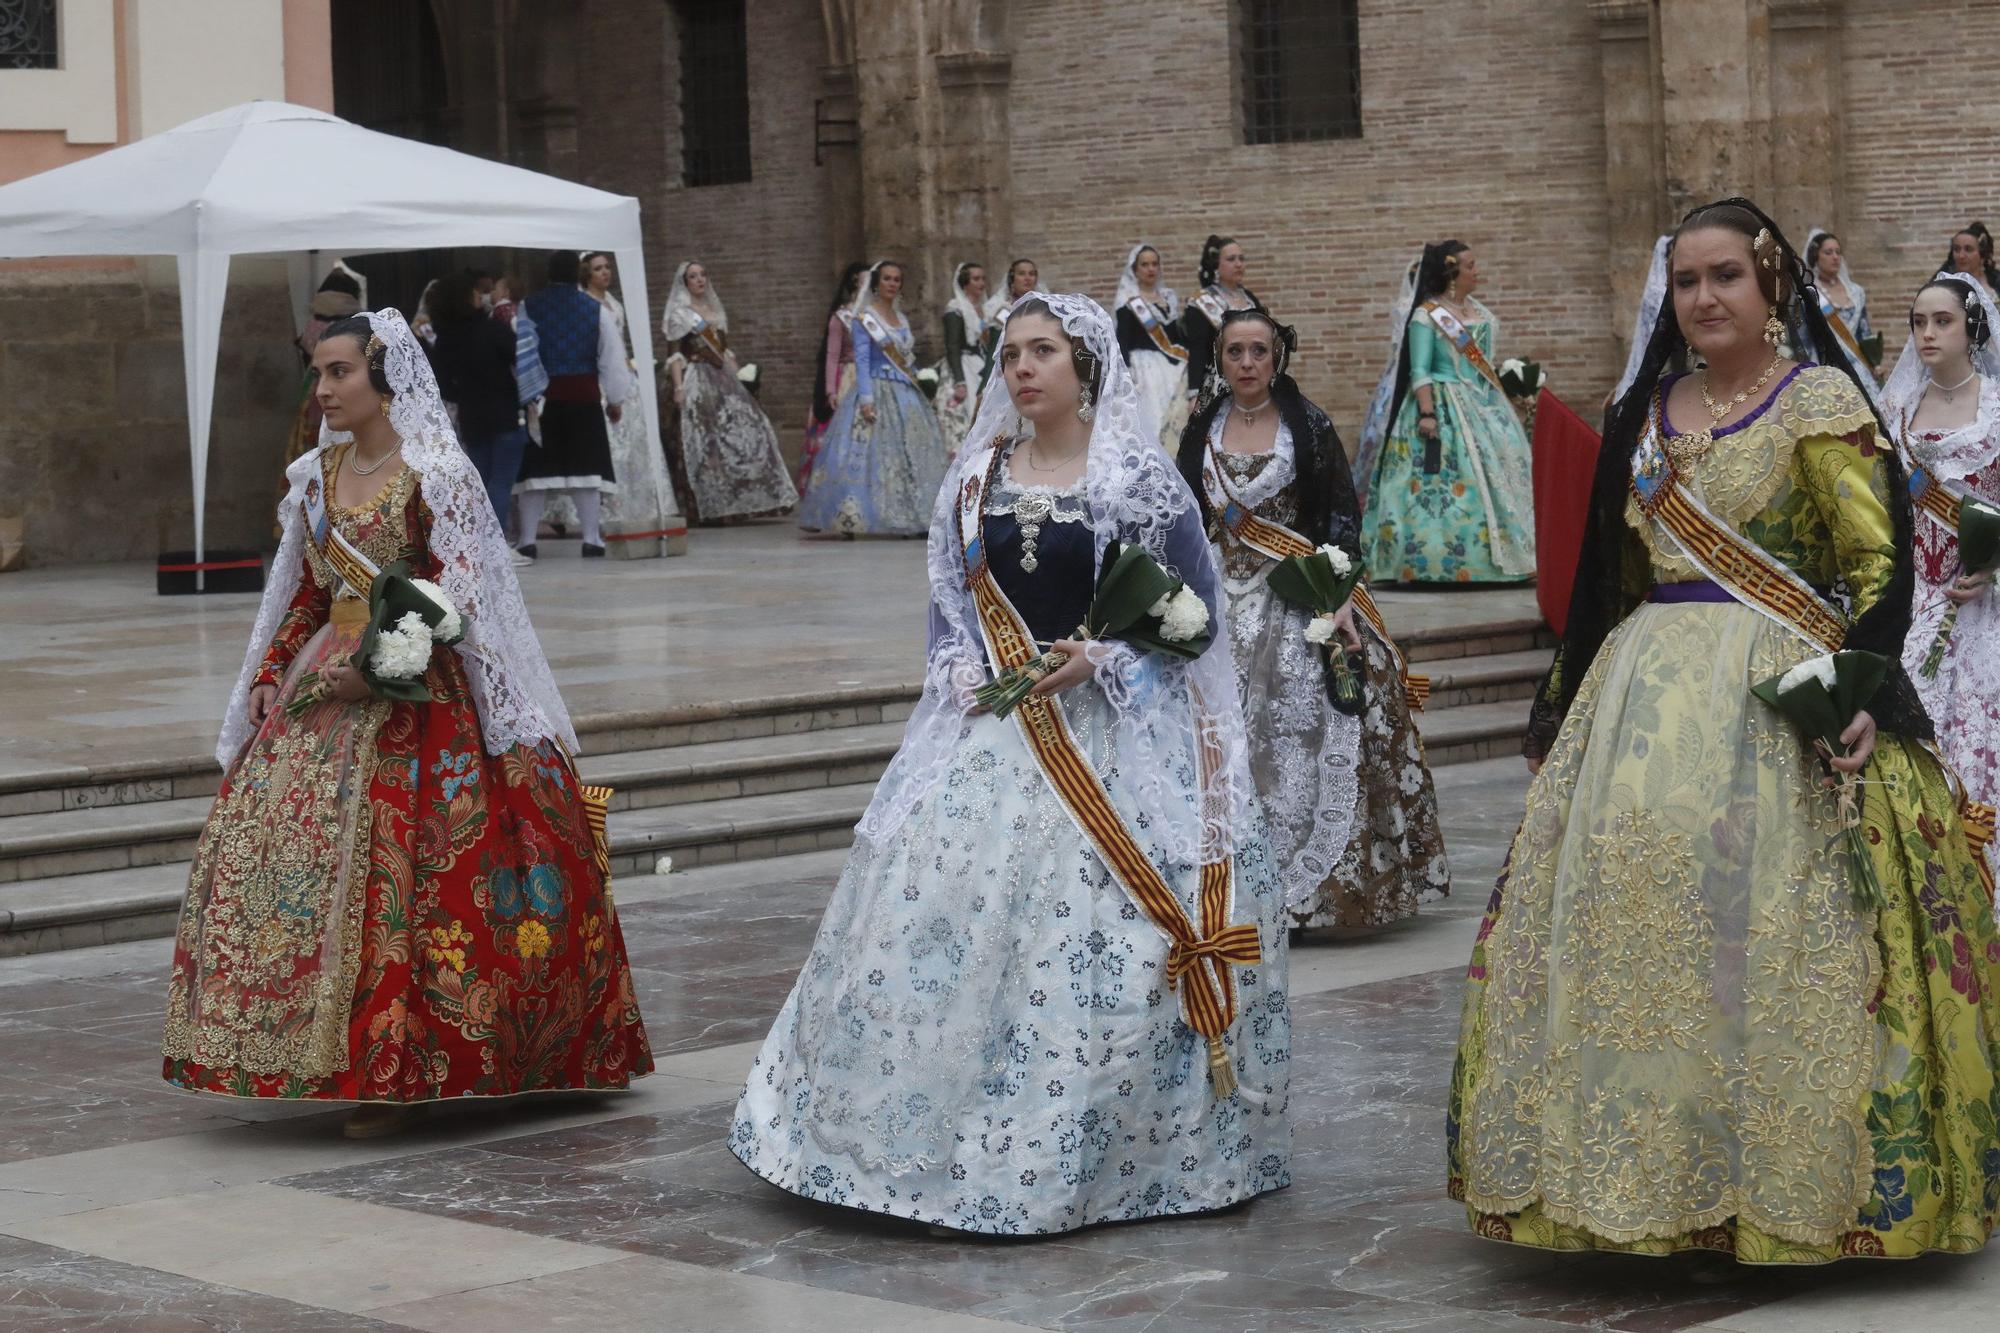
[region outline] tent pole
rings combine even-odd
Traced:
[[[205,561],[205,499],[209,442],[222,313],[226,295],[230,262],[230,255],[196,251],[177,255],[193,493],[194,563],[198,566]],[[205,571],[195,570],[195,590],[205,590]]]

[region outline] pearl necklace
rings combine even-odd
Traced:
[[[1257,417],[1271,402],[1271,397],[1267,394],[1266,398],[1253,407],[1247,407],[1232,398],[1231,403],[1232,411],[1238,415],[1248,425],[1254,425]]]
[[[1977,370],[1969,371],[1965,377],[1955,384],[1947,386],[1932,380],[1930,386],[1939,392],[1947,405],[1954,404],[1956,392],[1964,387],[1977,377]]]

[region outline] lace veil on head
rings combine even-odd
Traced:
[[[1253,796],[1217,571],[1193,494],[1145,422],[1136,386],[1118,350],[1112,317],[1091,298],[1075,293],[1036,296],[1095,360],[1099,378],[1085,468],[1085,497],[1093,528],[1095,568],[1111,542],[1139,543],[1208,605],[1215,645],[1193,662],[1162,661],[1113,642],[1093,649],[1097,682],[1114,710],[1151,834],[1189,863],[1222,855],[1253,817]],[[986,657],[959,544],[957,502],[966,484],[983,480],[996,448],[1033,432],[1015,410],[1004,376],[997,375],[936,502],[928,546],[933,628],[925,692],[907,728],[903,747],[857,830],[864,841],[878,841],[895,830],[919,800],[942,780],[968,723],[972,689],[987,677]],[[1148,759],[1175,725],[1194,728],[1219,757],[1198,801],[1177,788],[1172,764]]]
[[[383,370],[391,389],[389,420],[400,439],[404,464],[416,472],[421,495],[432,516],[428,547],[440,566],[438,585],[466,619],[465,639],[457,647],[474,699],[487,752],[498,755],[517,745],[553,739],[575,751],[576,736],[522,598],[511,556],[483,483],[457,439],[427,357],[401,313],[392,308],[365,314],[383,352]],[[322,423],[320,444],[287,468],[288,492],[278,509],[283,534],[218,742],[217,758],[226,767],[249,736],[248,699],[252,682],[302,578],[306,535],[303,508],[304,487],[319,474],[325,449],[353,438]]]
[[[903,267],[892,260],[880,258],[871,265],[859,283],[855,297],[849,308],[850,317],[858,318],[870,308],[876,295],[875,286],[881,270],[886,266]],[[900,313],[900,293],[892,305]]]
[[[1152,250],[1156,255],[1160,253],[1158,247],[1143,241],[1129,249],[1120,273],[1111,309],[1114,313],[1141,294],[1135,271],[1136,262],[1143,251]],[[1178,296],[1174,289],[1156,280],[1156,293],[1169,312],[1167,318],[1172,319],[1179,313],[1180,305]]]
[[[951,295],[945,307],[946,313],[956,312],[961,316],[968,340],[976,340],[986,322],[985,315],[965,292],[961,283],[967,269],[973,267],[985,267],[977,261],[969,260],[960,262],[953,270]]]
[[[1909,336],[1881,393],[1882,408],[1891,430],[1898,432],[1898,442],[1909,455],[1924,454],[1922,460],[1934,475],[1956,481],[1991,462],[1991,443],[2000,432],[2000,309],[1982,287],[1961,273],[1941,272],[1936,276],[1961,288],[1967,311],[1983,310],[1988,331],[1986,342],[1973,352],[1971,368],[1981,376],[1979,412],[1971,431],[1950,433],[1956,443],[1962,434],[1966,450],[1950,449],[1949,454],[1929,446],[1921,450],[1913,449],[1907,426],[1932,378],[1917,352],[1914,335]],[[1948,385],[1959,377],[1954,375],[1947,380]]]
[[[677,341],[694,330],[703,319],[726,332],[728,328],[726,311],[712,275],[709,276],[708,298],[704,308],[698,308],[687,286],[686,277],[689,268],[700,261],[689,260],[681,263],[676,269],[662,317],[662,329],[668,340]]]
[[[1353,473],[1357,494],[1363,501],[1388,431],[1392,425],[1391,416],[1409,322],[1416,305],[1416,292],[1424,255],[1422,251],[1406,267],[1391,307],[1390,320],[1389,357],[1365,415],[1353,465]]]

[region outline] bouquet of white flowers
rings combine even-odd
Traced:
[[[761,378],[761,369],[756,363],[750,363],[737,368],[736,377],[741,384],[753,395],[758,394]]]
[[[917,371],[915,378],[917,386],[923,391],[927,398],[934,399],[940,383],[940,374],[934,367],[926,367]]]
[[[1781,675],[1752,685],[1751,693],[1796,724],[1823,759],[1848,755],[1849,749],[1839,737],[1877,691],[1888,672],[1888,660],[1880,654],[1857,650],[1847,650],[1809,659]],[[1862,781],[1857,774],[1837,774],[1838,807],[1849,845],[1856,900],[1865,908],[1880,909],[1887,904],[1861,825],[1861,814],[1857,793]]]
[[[1162,568],[1141,545],[1113,543],[1106,550],[1103,569],[1084,622],[1074,636],[1080,640],[1118,638],[1138,649],[1194,659],[1209,647],[1212,637],[1208,607],[1194,591]],[[997,716],[1005,717],[1051,672],[1068,660],[1068,654],[1051,650],[974,690],[976,701]]]
[[[1309,555],[1287,557],[1276,564],[1267,577],[1267,584],[1275,595],[1314,614],[1304,630],[1307,641],[1324,649],[1328,668],[1327,683],[1329,701],[1341,712],[1356,716],[1362,708],[1364,664],[1355,661],[1359,656],[1335,643],[1334,615],[1349,601],[1362,576],[1361,564],[1339,547],[1324,543]]]
[[[1520,358],[1509,358],[1501,363],[1498,371],[1502,387],[1511,398],[1533,398],[1548,381],[1541,364]]]
[[[383,568],[370,585],[370,620],[352,660],[375,696],[398,701],[428,701],[433,697],[423,682],[435,645],[453,646],[464,638],[464,619],[437,583],[411,577],[407,563],[398,561]],[[286,712],[295,717],[327,696],[327,687],[316,671],[303,676]]]

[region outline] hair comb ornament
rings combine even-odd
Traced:
[[[386,346],[378,334],[371,332],[364,351],[366,357],[373,359],[385,352]]]

